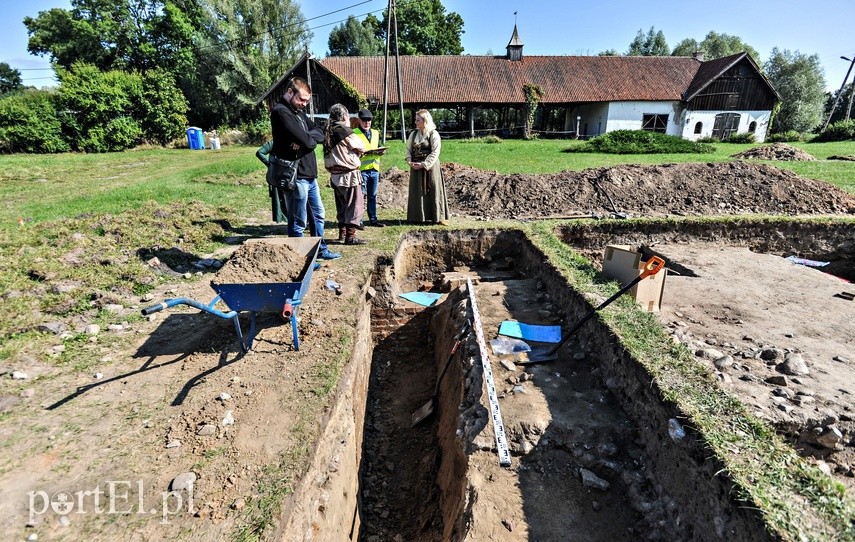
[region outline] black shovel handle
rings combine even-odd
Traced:
[[[610,304],[632,288],[641,281],[650,276],[654,276],[665,267],[665,261],[661,258],[657,256],[653,256],[647,261],[642,273],[598,306],[590,311],[571,328],[557,344],[544,354],[544,357],[554,355],[578,329],[592,317],[597,312]]]

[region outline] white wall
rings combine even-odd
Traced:
[[[686,111],[684,115],[684,121],[681,133],[682,137],[694,141],[702,138],[711,136],[715,120],[715,115],[726,112],[731,112],[740,114],[740,121],[737,129],[737,133],[748,133],[750,122],[756,122],[755,139],[758,143],[765,141],[767,134],[771,115],[771,111],[765,111],[759,110],[757,111]],[[702,122],[702,129],[700,134],[694,134],[696,122]]]
[[[576,130],[576,116],[581,116],[579,123],[580,135],[587,137],[593,137],[605,133],[608,119],[608,103],[600,102],[583,104],[568,110],[566,121],[567,130]]]
[[[617,130],[641,130],[643,115],[650,114],[668,115],[668,122],[666,128],[666,134],[680,136],[683,128],[680,117],[680,111],[675,111],[679,106],[674,102],[646,101],[627,101],[625,102],[612,102],[607,105],[608,109],[606,133]]]
[[[678,102],[646,101],[625,101],[623,102],[600,102],[581,105],[568,109],[565,125],[567,130],[576,130],[576,116],[582,116],[579,122],[580,134],[586,137],[592,137],[608,132],[619,130],[641,130],[643,116],[649,114],[669,115],[666,127],[666,134],[685,138],[692,141],[711,136],[716,114],[729,111],[685,111]],[[737,133],[747,133],[751,122],[756,122],[755,137],[757,142],[765,141],[772,111],[731,111],[741,115]],[[702,122],[702,132],[694,135],[695,123]]]

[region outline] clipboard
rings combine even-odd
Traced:
[[[363,154],[364,155],[381,155],[385,154],[386,150],[388,150],[388,147],[377,147],[379,148],[366,150]]]

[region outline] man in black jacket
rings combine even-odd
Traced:
[[[298,161],[296,189],[286,194],[287,217],[289,237],[302,237],[307,225],[307,218],[313,222],[316,235],[321,238],[318,257],[330,260],[340,258],[341,254],[330,251],[323,238],[324,234],[325,211],[317,181],[317,161],[314,150],[318,143],[322,143],[324,138],[323,130],[312,122],[303,111],[311,99],[311,88],[305,80],[295,76],[287,82],[285,94],[271,109],[271,122],[273,138],[272,155],[285,160]]]

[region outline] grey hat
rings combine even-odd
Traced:
[[[358,118],[361,120],[366,121],[371,120],[373,119],[373,115],[370,111],[366,109],[363,109],[358,112]]]

